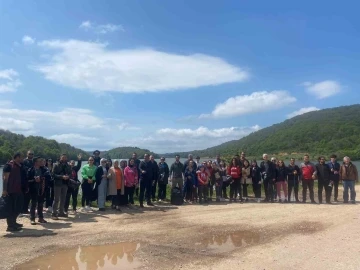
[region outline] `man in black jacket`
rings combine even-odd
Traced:
[[[140,172],[140,192],[139,197],[140,207],[144,207],[144,197],[146,191],[147,206],[154,206],[152,202],[151,201],[151,197],[152,193],[151,193],[153,178],[153,165],[152,165],[148,154],[144,154],[144,161],[141,162],[139,166]]]
[[[268,160],[268,156],[269,155],[265,154],[263,156],[263,160],[260,165],[260,167],[263,179],[264,187],[266,198],[263,202],[274,202],[274,197],[273,195],[274,191],[273,187],[276,179],[276,168],[273,162],[272,162]]]
[[[67,161],[67,154],[62,154],[59,162],[55,164],[53,168],[54,186],[54,198],[52,218],[56,220],[60,219],[57,217],[67,217],[67,214],[65,214],[65,208],[64,210],[65,204],[66,196],[68,188],[68,181],[71,175],[71,168]]]
[[[135,151],[132,155],[132,159],[133,158],[135,162],[134,166],[138,169],[138,176],[142,175],[141,174],[139,167],[140,165],[140,161],[137,157],[137,153]],[[135,189],[135,193],[138,198],[139,195],[139,187],[136,187]]]
[[[337,197],[338,199],[338,189],[340,178],[340,173],[339,175],[340,169],[340,165],[337,161],[337,156],[333,154],[330,158],[331,158],[331,160],[328,164],[329,167],[331,172],[330,176],[330,180],[333,184],[334,188],[334,201],[337,202],[338,202]]]
[[[155,198],[156,191],[158,180],[159,172],[159,168],[157,162],[155,160],[153,155],[150,156],[150,160],[152,167],[153,180],[152,183],[152,189],[151,196],[152,194],[152,199],[153,201],[157,200]]]
[[[298,199],[299,183],[301,172],[300,168],[295,164],[295,159],[293,158],[290,159],[290,163],[288,166],[288,202],[290,202],[292,191],[294,188],[295,199],[297,203],[300,203],[299,199]]]
[[[75,189],[69,186],[68,189],[65,202],[65,212],[68,213],[69,206],[70,202],[70,198],[72,197],[72,201],[73,211],[75,213],[77,209],[77,200],[79,189],[79,187],[75,188]],[[71,179],[75,181],[80,182],[78,179],[78,171],[80,170],[82,162],[82,155],[80,154],[79,153],[78,158],[77,164],[75,167],[75,161],[73,160],[70,161],[70,166],[72,170],[71,177]]]
[[[26,174],[29,169],[33,167],[34,163],[33,162],[34,153],[32,150],[28,150],[27,154],[27,158],[23,160],[23,163],[22,163],[25,174]],[[30,193],[26,191],[23,191],[23,208],[22,213],[25,214],[29,214],[29,209],[30,197]]]
[[[318,179],[318,194],[319,204],[323,203],[322,202],[322,192],[324,188],[325,190],[326,198],[326,202],[327,204],[331,204],[331,198],[332,186],[330,183],[330,176],[331,172],[329,167],[325,162],[325,158],[323,157],[319,157],[318,162],[319,162],[316,166],[317,175]]]
[[[48,223],[44,218],[43,213],[43,206],[45,198],[45,194],[46,188],[51,179],[50,172],[43,167],[42,168],[43,158],[37,157],[33,159],[34,166],[28,170],[27,175],[29,186],[29,193],[31,198],[30,219],[31,225],[36,225],[35,218],[35,210],[37,207],[38,221],[40,223]]]

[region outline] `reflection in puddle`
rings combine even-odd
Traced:
[[[199,243],[195,245],[205,248],[207,248],[210,250],[215,250],[218,252],[226,252],[234,250],[236,248],[244,247],[250,245],[259,243],[261,240],[260,233],[252,231],[236,231],[229,234],[218,234],[209,236],[205,238]]]
[[[58,252],[36,258],[17,267],[15,269],[33,270],[34,269],[40,270],[47,269],[61,269],[82,270],[113,269],[134,269],[140,267],[141,263],[134,258],[134,252],[140,248],[140,243],[122,242],[124,243],[120,243],[109,245],[80,247],[73,249]]]

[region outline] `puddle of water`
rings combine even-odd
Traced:
[[[15,267],[15,269],[24,270],[33,270],[54,269],[58,270],[62,269],[81,270],[95,270],[100,269],[104,270],[113,269],[135,269],[141,267],[141,263],[134,258],[134,254],[140,247],[139,243],[124,242],[110,245],[79,247],[78,248],[61,251],[51,254],[39,257],[25,263],[19,266]]]
[[[209,252],[223,253],[230,252],[238,248],[244,248],[261,243],[269,242],[275,239],[280,239],[288,236],[292,234],[299,234],[306,235],[315,233],[320,231],[324,229],[323,224],[316,222],[299,222],[301,223],[296,223],[284,228],[285,227],[280,227],[277,229],[264,229],[256,231],[252,230],[235,231],[230,233],[221,233],[212,235],[208,235],[199,242],[194,245],[203,249],[202,252],[211,251]]]

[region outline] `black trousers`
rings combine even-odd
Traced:
[[[46,189],[45,193],[46,202],[46,206],[45,204],[46,208],[47,208],[51,206],[52,207],[54,199],[54,184],[52,180],[50,184]]]
[[[24,201],[24,197],[22,193],[17,194],[13,193],[9,193],[8,195],[7,202],[10,206],[9,207],[11,213],[8,217],[7,219],[7,223],[8,227],[13,227],[17,224],[16,223],[17,218],[22,211],[23,211]]]
[[[274,201],[274,183],[271,178],[267,178],[263,181],[265,193],[266,199],[264,200],[269,201]]]
[[[223,182],[222,189],[223,198],[227,199],[227,188],[229,185],[229,183],[227,182]]]
[[[39,195],[37,190],[35,190],[30,193],[31,202],[30,213],[30,218],[31,220],[35,220],[35,209],[37,209],[37,212],[39,219],[43,218],[43,207],[45,198],[45,194]]]
[[[248,184],[242,184],[243,193],[243,197],[248,197],[248,189],[247,191]]]
[[[111,199],[112,203],[112,206],[118,206],[122,205],[121,202],[122,204],[122,200],[121,189],[118,189],[117,191],[117,195],[113,195]]]
[[[328,180],[324,180],[326,181],[318,181],[318,197],[319,203],[322,203],[322,192],[324,188],[325,190],[325,194],[326,202],[330,202],[331,200],[332,187],[330,185],[329,187],[330,181]]]
[[[152,181],[153,180],[141,179],[140,182],[140,187],[139,202],[142,203],[144,202],[144,196],[146,196],[146,199],[148,203],[151,203]]]
[[[158,199],[165,200],[166,198],[166,191],[167,185],[168,184],[164,183],[159,182],[158,185]]]
[[[238,191],[240,195],[241,198],[241,191],[240,178],[237,179],[233,179],[232,183],[230,185],[230,199],[236,199]]]
[[[68,188],[66,196],[65,205],[64,210],[65,208],[65,212],[68,212],[69,207],[70,203],[70,198],[72,198],[72,202],[73,210],[76,211],[77,207],[77,201],[79,190],[79,188],[74,189],[70,188]]]
[[[22,213],[28,213],[29,209],[29,206],[31,198],[30,192],[26,193],[24,191],[23,196],[23,202]]]
[[[338,196],[339,179],[335,180],[333,180],[334,192],[334,200],[337,200]]]
[[[288,201],[290,201],[291,196],[293,189],[294,191],[295,199],[296,201],[300,200],[298,198],[299,185],[299,181],[298,180],[294,180],[293,178],[293,180],[289,179],[288,182]]]
[[[82,207],[89,206],[90,206],[91,201],[92,193],[93,186],[86,181],[84,181],[81,186],[82,188]]]
[[[157,180],[152,181],[155,183],[152,185],[151,194],[152,200],[155,200],[156,194],[156,190],[158,182]]]
[[[125,187],[125,196],[127,197],[128,203],[133,204],[134,204],[134,197],[135,187]]]
[[[314,181],[313,179],[309,179],[309,180],[306,179],[302,181],[302,185],[303,189],[302,194],[303,192],[303,202],[306,202],[307,194],[307,189],[309,189],[310,197],[311,202],[314,202]]]
[[[253,185],[253,191],[255,195],[255,198],[261,198],[261,184],[253,182],[252,187]]]

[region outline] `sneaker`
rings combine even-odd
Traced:
[[[67,218],[68,216],[68,214],[66,213],[59,213],[58,217],[60,217]]]
[[[151,202],[148,202],[147,205],[149,206],[153,206],[155,205]]]
[[[105,208],[99,208],[99,212],[100,211],[104,212],[105,210]]]
[[[159,198],[158,202],[162,202],[161,198],[160,200]]]
[[[356,201],[351,201],[352,204],[356,204]]]
[[[53,212],[53,208],[51,206],[49,207],[48,207],[47,211],[48,213],[52,213]]]
[[[16,227],[7,227],[7,230],[5,231],[10,232],[18,232],[22,230],[22,228]]]
[[[43,224],[49,223],[45,220],[46,219],[40,218],[38,219],[38,223]]]
[[[317,204],[317,202],[315,201],[311,201],[311,204]]]
[[[52,219],[55,220],[59,220],[59,217],[56,215],[52,215]]]
[[[36,224],[35,220],[30,220],[31,225],[36,225]]]
[[[347,201],[343,201],[344,204],[347,204],[349,202]]]

